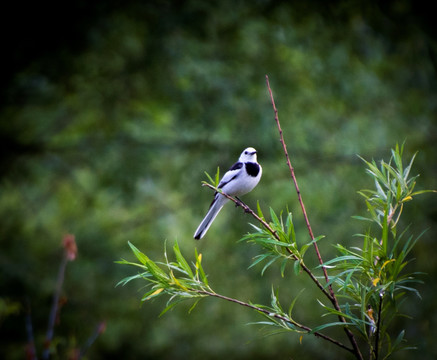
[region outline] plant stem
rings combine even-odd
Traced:
[[[48,359],[50,354],[50,345],[53,337],[54,331],[55,322],[58,311],[59,299],[64,279],[65,271],[68,260],[66,255],[64,254],[60,265],[58,275],[55,292],[53,297],[53,301],[49,317],[48,327],[45,340],[43,353],[42,355],[42,359]]]
[[[87,351],[91,346],[97,339],[101,333],[105,330],[106,326],[106,322],[100,322],[95,328],[95,330],[93,334],[88,338],[85,344],[79,352],[78,359],[80,359],[84,356]]]
[[[376,331],[375,344],[374,351],[374,355],[375,355],[374,359],[377,360],[379,355],[379,341],[380,333],[381,321],[381,317],[383,298],[383,294],[379,293],[380,298],[378,312],[378,317]]]
[[[37,360],[36,353],[34,338],[32,321],[31,314],[31,307],[29,299],[26,299],[27,307],[26,318],[25,316],[26,324],[27,341],[26,352],[26,359],[33,360]]]
[[[283,147],[283,148],[292,179],[294,183],[298,198],[308,230],[311,240],[314,240],[314,235],[306,211],[298,184],[294,173],[294,169],[291,164],[283,134],[278,115],[278,111],[276,107],[268,76],[266,74],[266,82],[268,89],[275,116],[275,121],[277,125],[280,137],[280,141]],[[358,359],[363,359],[363,358],[353,333],[345,325],[344,329],[354,349],[354,353]],[[316,254],[320,265],[321,265],[326,282],[329,283],[329,278],[316,242],[313,242]],[[331,285],[329,285],[328,288],[331,301],[337,311],[341,312],[339,304]],[[339,315],[339,321],[346,323],[344,316]]]
[[[203,183],[203,186],[206,186],[220,193],[227,198],[235,203],[236,205],[241,206],[245,213],[249,213],[259,222],[274,236],[276,240],[281,241],[280,237],[278,235],[270,226],[267,222],[260,217],[247,205],[240,201],[225,193],[219,189],[207,183]],[[300,262],[300,265],[303,271],[307,273],[316,285],[325,295],[332,303],[333,300],[331,294],[327,292],[324,286],[319,282],[315,276],[302,260],[297,257],[288,247],[287,250],[294,260]]]
[[[298,185],[293,166],[292,166],[285,142],[283,136],[282,128],[281,128],[278,116],[278,111],[275,104],[272,91],[270,87],[268,76],[266,74],[266,81],[269,93],[275,116],[275,120],[277,125],[280,137],[280,141],[282,145],[288,167],[290,171],[291,176],[294,183],[298,198],[308,230],[311,240],[314,240],[314,236],[305,207],[303,202],[301,193]],[[319,262],[322,267],[324,275],[326,282],[329,282],[329,278],[326,269],[323,265],[323,261],[319,250],[316,242],[313,243]],[[332,296],[332,289],[330,289]]]
[[[215,297],[250,308],[257,311],[291,324],[303,330],[308,333],[312,332],[312,329],[304,325],[300,324],[293,320],[276,313],[272,313],[269,311],[260,307],[235,299],[222,295],[212,292],[204,290],[191,289],[191,290],[200,294]],[[319,332],[314,332],[313,334],[317,337],[319,337],[332,343],[352,353],[355,353],[354,349],[349,348],[340,342],[330,337]]]

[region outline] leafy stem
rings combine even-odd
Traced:
[[[292,318],[291,314],[295,301],[293,301],[287,314],[283,310],[274,292],[272,292],[272,299],[271,306],[252,304],[216,293],[210,286],[202,266],[202,255],[195,252],[195,262],[191,267],[180,251],[177,241],[173,247],[173,249],[176,261],[169,261],[165,250],[165,262],[155,262],[130,243],[128,244],[141,264],[122,260],[117,263],[135,266],[141,268],[142,272],[137,275],[122,280],[119,284],[123,285],[134,279],[141,279],[146,280],[151,288],[143,297],[143,301],[148,301],[156,297],[166,294],[170,296],[167,306],[161,314],[165,313],[181,301],[187,299],[197,299],[205,297],[213,297],[228,301],[254,310],[268,318],[274,325],[279,327],[286,331],[291,331],[314,335],[332,343],[352,353],[353,349],[349,348],[339,341],[314,329],[299,323]],[[197,303],[198,299],[191,308],[192,310]]]
[[[286,159],[290,174],[294,184],[305,221],[308,229],[309,235],[312,241],[320,265],[321,265],[325,279],[328,284],[329,298],[335,308],[339,313],[338,317],[341,322],[346,323],[345,319],[341,314],[341,308],[330,283],[328,274],[323,262],[318,246],[316,241],[313,241],[315,238],[309,220],[302,197],[292,165],[288,153],[281,126],[279,121],[278,112],[275,103],[272,90],[271,89],[268,76],[266,74],[266,82],[275,116],[275,120],[279,133],[281,142]],[[356,340],[352,332],[347,327],[343,327],[353,347],[358,359],[362,359],[362,356]]]
[[[314,330],[308,327],[297,322],[291,318],[277,313],[271,313],[268,309],[248,303],[219,294],[218,293],[199,290],[198,292],[205,295],[218,298],[241,305],[242,306],[250,308],[269,317],[276,318],[282,322],[290,324],[297,328],[301,329],[304,333],[313,334],[317,337],[321,338],[330,342],[348,351],[354,353],[353,349],[349,348],[342,343],[324,334]]]
[[[238,206],[242,207],[245,213],[251,214],[257,221],[261,223],[264,228],[280,243],[281,239],[277,231],[272,228],[264,219],[264,218],[255,213],[250,207],[241,201],[225,193],[220,189],[204,181],[201,185],[206,186],[215,191],[220,192],[224,196],[235,203]],[[302,258],[292,251],[289,247],[285,247],[285,250],[289,253],[293,260],[298,262],[303,271],[307,274],[316,285],[331,302],[333,302],[333,297],[319,281],[309,268],[305,264]]]

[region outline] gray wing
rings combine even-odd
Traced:
[[[218,188],[222,188],[224,186],[232,180],[236,178],[241,172],[243,167],[243,163],[241,162],[236,162],[224,175],[221,180],[218,186]]]

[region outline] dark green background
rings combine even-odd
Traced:
[[[218,165],[223,173],[248,145],[256,148],[265,173],[258,187],[243,199],[253,207],[258,199],[265,213],[271,205],[277,212],[288,207],[293,212],[300,244],[309,240],[285,163],[264,78],[269,75],[285,137],[315,235],[327,235],[320,245],[324,260],[335,256],[332,244],[359,246],[361,240],[351,235],[366,231],[364,223],[351,219],[351,215],[365,215],[365,206],[356,191],[374,186],[357,156],[388,160],[390,148],[406,139],[406,157],[419,150],[413,173],[421,173],[417,189],[437,188],[436,70],[437,64],[436,27],[431,5],[411,0],[386,1],[383,6],[375,1],[192,1],[181,2],[163,1],[79,1],[71,3],[17,3],[2,7],[2,54],[0,113],[0,300],[0,358],[20,359],[24,358],[26,301],[31,305],[37,349],[41,352],[56,276],[62,252],[60,244],[64,233],[75,233],[79,251],[77,260],[68,264],[63,292],[67,300],[55,331],[58,353],[53,359],[65,359],[70,348],[83,345],[101,320],[108,326],[86,354],[89,359],[339,359],[347,355],[321,340],[289,334],[266,337],[259,327],[245,324],[261,320],[258,314],[214,299],[205,299],[188,315],[189,302],[158,318],[166,302],[159,300],[140,306],[141,282],[115,288],[118,281],[137,270],[113,263],[120,258],[133,259],[126,242],[130,241],[157,261],[163,258],[164,240],[170,248],[176,238],[186,256],[193,260],[195,246],[203,255],[203,263],[213,288],[225,295],[259,303],[269,301],[271,284],[278,288],[285,307],[302,288],[306,288],[295,307],[298,320],[311,327],[319,324],[321,311],[315,299],[321,296],[303,275],[296,277],[289,267],[283,280],[273,266],[260,278],[261,266],[246,270],[259,249],[236,241],[249,230],[249,216],[227,204],[203,240],[196,242],[191,237],[210,204],[211,190],[199,187],[206,171],[213,175]],[[429,228],[416,247],[409,271],[423,271],[422,300],[411,296],[400,308],[413,318],[397,320],[393,334],[404,328],[410,345],[420,348],[395,357],[433,359],[437,354],[435,338],[436,317],[435,250],[437,203],[435,194],[427,194],[406,205],[402,227],[411,224],[410,233],[417,234]],[[309,250],[307,263],[316,265]]]

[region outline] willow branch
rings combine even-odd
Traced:
[[[279,131],[280,139],[286,159],[287,164],[290,171],[291,177],[294,183],[298,198],[303,214],[304,218],[311,240],[314,240],[314,236],[305,207],[295,174],[294,173],[294,169],[291,163],[290,159],[285,142],[283,136],[282,128],[281,128],[278,116],[278,111],[275,104],[272,91],[270,87],[268,76],[266,74],[266,81],[269,93],[275,116],[275,120]],[[318,246],[316,242],[313,243],[319,262],[322,267],[326,282],[329,282],[329,278],[325,267],[324,266]]]
[[[304,204],[294,171],[293,167],[290,160],[280,124],[278,114],[273,95],[269,82],[268,76],[266,74],[266,82],[275,116],[275,121],[279,131],[280,139],[286,159],[290,174],[294,184],[306,224],[311,240],[315,239]],[[358,359],[363,359],[355,338],[352,332],[345,326],[344,329],[354,349],[355,354]],[[313,245],[320,265],[321,265],[326,282],[329,283],[329,276],[323,262],[317,243],[313,240]],[[341,312],[339,304],[331,285],[330,283],[328,287],[331,301],[337,311]],[[339,320],[344,323],[346,323],[345,318],[339,314]]]
[[[274,236],[276,240],[281,241],[279,235],[271,227],[265,220],[260,217],[247,205],[235,198],[225,193],[221,190],[205,182],[201,186],[206,186],[220,193],[227,198],[235,203],[236,205],[241,206],[245,213],[251,214],[256,220],[262,224],[262,226]],[[316,285],[332,303],[333,299],[331,295],[319,281],[311,271],[305,264],[302,259],[300,259],[288,248],[286,248],[288,252],[296,262],[298,260],[302,269],[312,280]]]
[[[193,290],[193,291],[200,294],[219,298],[255,310],[258,312],[263,313],[271,317],[274,317],[280,320],[293,325],[298,328],[303,330],[308,333],[312,333],[312,329],[293,320],[289,318],[283,316],[279,314],[273,313],[269,311],[258,306],[254,305],[235,299],[222,295],[212,292],[204,290]],[[355,353],[354,349],[349,348],[342,343],[322,333],[318,332],[313,332],[314,336],[321,338],[330,342],[352,353]]]

